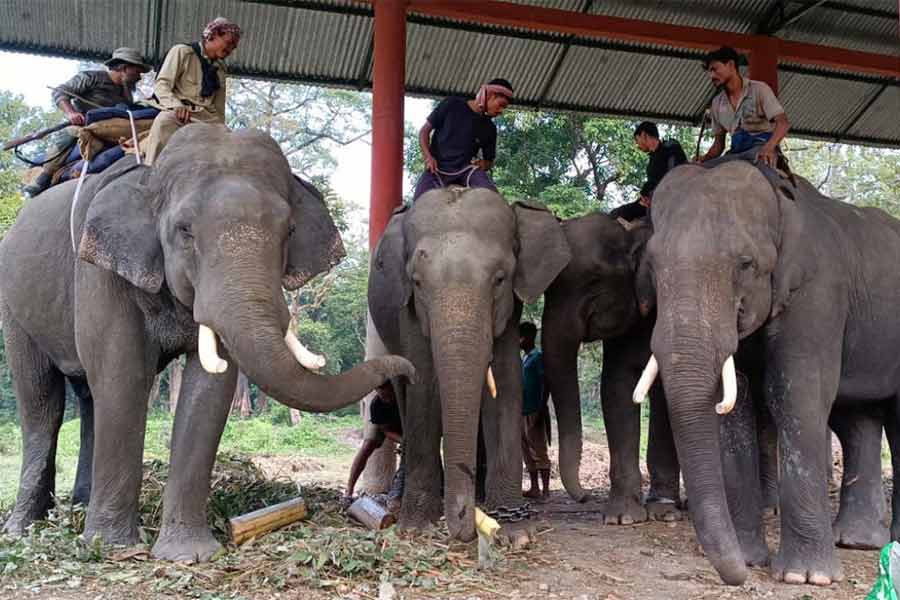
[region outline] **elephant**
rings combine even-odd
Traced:
[[[574,257],[545,292],[542,322],[542,341],[547,382],[554,403],[559,429],[559,467],[563,485],[574,500],[581,502],[590,496],[578,481],[582,448],[582,429],[577,357],[581,343],[603,340],[603,365],[601,385],[602,408],[609,442],[611,490],[603,515],[604,523],[627,524],[653,519],[671,520],[681,517],[678,507],[680,472],[661,386],[651,387],[650,430],[647,461],[652,485],[645,505],[641,500],[641,475],[639,467],[640,408],[632,402],[632,392],[649,357],[653,315],[642,317],[637,309],[636,276],[644,246],[653,231],[647,222],[629,230],[623,227],[613,218],[603,213],[594,213],[562,222],[562,228]]]
[[[655,291],[657,318],[651,339],[652,358],[647,368],[657,365],[665,389],[670,418],[697,536],[707,556],[726,584],[739,584],[747,578],[745,557],[753,555],[764,540],[756,506],[748,506],[759,494],[746,494],[740,506],[732,506],[734,486],[726,484],[719,452],[719,427],[728,428],[732,416],[720,418],[735,405],[733,354],[756,332],[763,347],[762,399],[774,418],[779,452],[780,545],[770,565],[774,578],[788,582],[827,585],[842,578],[841,564],[835,554],[826,476],[830,453],[828,423],[835,407],[867,420],[866,407],[896,402],[900,388],[900,320],[895,307],[900,278],[893,259],[900,254],[900,222],[879,209],[856,207],[822,196],[809,182],[797,176],[795,188],[784,190],[747,161],[729,161],[709,169],[689,164],[671,171],[656,190],[651,211],[655,231],[645,253],[648,286]],[[892,455],[897,443],[895,420],[886,419]],[[875,469],[859,456],[851,470]],[[891,531],[897,535],[899,508],[895,503]],[[866,425],[858,433],[864,437],[876,428]],[[648,294],[638,300],[653,303]],[[859,503],[873,502],[859,495]]]
[[[93,457],[90,498],[83,537],[118,544],[138,543],[138,499],[148,396],[156,374],[178,355],[187,355],[172,435],[170,473],[165,490],[161,530],[151,553],[157,558],[179,560],[207,560],[221,548],[207,526],[206,510],[211,471],[240,369],[265,392],[290,407],[308,411],[330,411],[355,402],[386,379],[414,376],[413,366],[402,357],[388,356],[368,361],[334,377],[315,374],[309,370],[320,365],[289,331],[290,316],[281,287],[294,290],[344,256],[341,239],[318,191],[296,179],[275,140],[256,130],[229,131],[223,126],[192,123],[175,134],[154,167],[138,166],[128,159],[87,180],[73,203],[75,182],[54,187],[27,204],[0,245],[0,268],[4,274],[1,308],[23,431],[23,463],[17,503],[4,528],[16,534],[47,510],[53,490],[55,448],[64,406],[63,378],[86,381],[93,399]]]
[[[405,432],[404,447],[406,483],[398,525],[402,528],[421,529],[445,515],[450,536],[467,542],[475,538],[474,510],[475,506],[476,452],[480,422],[486,453],[485,503],[490,507],[522,503],[521,406],[522,390],[518,327],[523,302],[535,302],[572,257],[558,220],[540,204],[519,202],[511,206],[498,193],[484,189],[447,188],[425,193],[410,207],[395,211],[376,249],[370,273],[368,302],[372,320],[388,351],[407,357],[415,366],[418,383],[408,385],[400,397]],[[443,438],[443,496],[441,492],[441,442]]]

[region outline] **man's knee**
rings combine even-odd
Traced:
[[[484,170],[477,168],[475,168],[469,178],[468,187],[473,188],[480,188],[489,189],[495,192],[498,191],[490,176]]]

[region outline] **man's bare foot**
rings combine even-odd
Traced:
[[[536,499],[540,497],[540,491],[533,488],[523,492],[523,496],[527,498]]]

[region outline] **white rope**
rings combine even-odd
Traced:
[[[72,203],[70,214],[70,234],[73,251],[77,256],[77,251],[75,239],[75,229],[74,216],[83,182],[84,179],[89,167],[90,162],[89,160],[85,160],[77,183]]]
[[[134,148],[136,159],[137,164],[140,165],[142,164],[141,154],[139,146],[138,138],[136,130],[135,121],[131,110],[125,111],[128,113],[133,139]]]

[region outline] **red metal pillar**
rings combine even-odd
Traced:
[[[779,49],[779,39],[772,37],[767,37],[752,48],[749,58],[749,74],[751,79],[762,81],[768,84],[776,95],[778,94],[778,71]]]
[[[406,22],[407,0],[378,0],[374,5],[373,99],[372,118],[372,158],[369,239],[370,249],[374,249],[390,218],[392,210],[402,202],[404,106]]]

